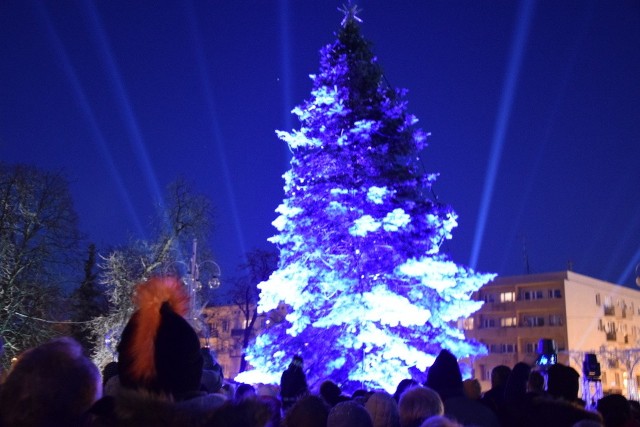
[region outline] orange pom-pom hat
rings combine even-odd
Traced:
[[[202,358],[200,354],[200,343],[196,333],[184,318],[189,309],[189,297],[182,282],[175,277],[154,277],[138,285],[135,290],[134,299],[137,309],[124,329],[118,349],[120,379],[123,386],[133,388],[141,388],[178,395],[198,390],[202,368]]]

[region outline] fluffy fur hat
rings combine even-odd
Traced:
[[[120,381],[123,386],[131,388],[143,388],[151,391],[170,394],[177,398],[199,390],[202,372],[203,360],[200,351],[200,342],[196,333],[183,316],[187,314],[190,302],[184,286],[176,277],[154,277],[146,282],[139,284],[136,288],[134,299],[138,308],[125,327],[118,348]]]

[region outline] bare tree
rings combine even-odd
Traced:
[[[257,304],[259,297],[259,292],[257,285],[261,282],[267,280],[273,271],[277,268],[278,256],[277,252],[273,250],[254,249],[246,255],[246,263],[240,266],[240,270],[244,272],[242,276],[234,280],[228,294],[230,301],[239,308],[243,316],[242,353],[240,364],[239,372],[245,371],[247,367],[247,363],[245,357],[245,351],[254,335],[255,324],[258,317]]]
[[[212,229],[213,219],[213,210],[210,200],[205,196],[194,192],[184,180],[180,179],[168,186],[166,204],[159,207],[154,233],[157,237],[152,241],[135,241],[126,246],[114,249],[108,255],[103,256],[101,281],[106,288],[110,308],[107,315],[95,318],[92,322],[93,335],[96,346],[94,360],[100,367],[115,358],[116,347],[123,329],[135,309],[132,298],[135,285],[147,279],[152,275],[165,273],[174,262],[186,260],[191,240],[195,237],[204,241]]]
[[[108,306],[104,290],[98,281],[97,264],[96,258],[97,254],[96,246],[93,243],[88,246],[87,257],[84,263],[84,277],[79,287],[75,289],[71,296],[71,318],[74,322],[71,326],[71,335],[78,340],[89,354],[93,352],[94,348],[94,344],[91,335],[90,321],[94,318],[103,315],[107,312]]]
[[[73,264],[79,257],[79,240],[78,221],[70,194],[67,179],[60,173],[54,173],[23,165],[9,165],[0,163],[0,334],[5,342],[5,363],[21,351],[41,343],[56,333],[53,328],[55,315],[62,315],[55,309],[61,305],[55,303],[61,289],[73,282]]]

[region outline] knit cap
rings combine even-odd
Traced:
[[[153,392],[170,394],[178,400],[186,394],[197,392],[200,387],[203,361],[200,351],[200,341],[195,331],[183,316],[188,313],[189,301],[185,287],[176,277],[155,277],[136,286],[134,297],[137,308],[124,329],[118,348],[119,358],[119,372],[121,384],[129,388],[143,388]]]

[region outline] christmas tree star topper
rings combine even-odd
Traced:
[[[341,22],[341,27],[345,27],[349,21],[354,20],[359,23],[363,23],[362,19],[356,15],[363,10],[356,5],[352,4],[350,0],[348,5],[341,5],[343,6],[337,9],[344,14],[344,18]]]

